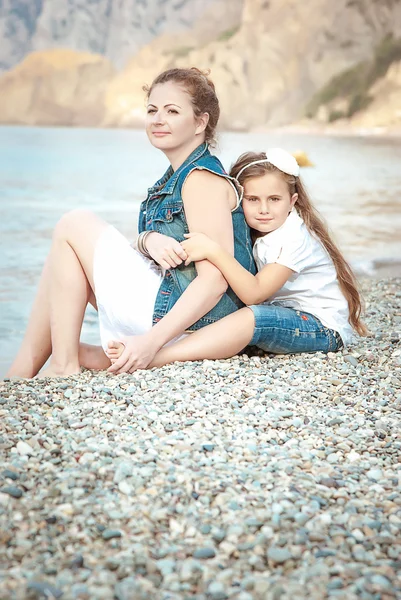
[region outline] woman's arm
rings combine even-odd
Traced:
[[[146,368],[158,350],[169,341],[181,334],[216,305],[227,289],[227,283],[218,268],[208,261],[196,262],[197,276],[189,285],[168,314],[163,317],[146,335],[134,338],[136,350],[129,348],[130,357],[127,361],[128,346],[117,362],[108,370],[115,373],[130,371],[139,368]],[[231,209],[235,205],[234,192],[225,179],[205,171],[196,170],[189,175],[183,187],[182,196],[189,231],[202,231],[212,239],[219,240],[226,253],[233,253],[234,248]]]
[[[231,188],[224,179],[205,171],[196,171],[191,173],[183,186],[182,195],[185,213],[188,225],[190,231],[201,231],[214,240],[218,240],[227,253],[233,253],[234,248],[230,199],[232,192]],[[227,284],[221,273],[214,265],[207,261],[201,261],[195,263],[198,276],[193,280],[168,314],[156,325],[152,329],[151,333],[152,337],[159,339],[160,347],[184,331],[215,306],[227,289]]]
[[[187,257],[185,252],[178,241],[172,237],[153,231],[148,233],[144,244],[146,249],[146,250],[153,260],[162,267],[166,269],[174,268],[181,264]]]
[[[279,290],[293,273],[291,269],[282,265],[274,263],[265,266],[261,271],[254,275],[249,272],[237,262],[235,258],[223,248],[220,244],[201,233],[190,233],[182,245],[188,256],[186,263],[199,260],[206,259],[216,266],[222,273],[230,286],[239,298],[247,305],[258,304],[265,301]]]

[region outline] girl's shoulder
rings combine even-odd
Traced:
[[[287,219],[283,226],[255,241],[254,252],[255,259],[261,263],[267,264],[273,262],[278,262],[298,273],[305,269],[326,261],[319,241],[311,235],[301,217],[294,210]]]
[[[283,225],[274,231],[269,233],[264,236],[257,239],[254,245],[260,245],[270,247],[279,245],[280,246],[287,245],[289,244],[298,246],[301,241],[303,243],[309,240],[309,238],[313,239],[302,219],[294,209],[287,218]]]

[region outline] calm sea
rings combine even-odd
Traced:
[[[77,207],[83,207],[94,211],[116,226],[130,239],[135,238],[139,202],[145,197],[147,188],[162,175],[167,166],[165,157],[150,146],[143,132],[130,130],[112,130],[0,127],[0,376],[4,373],[22,337],[42,265],[50,246],[52,228],[63,213]],[[334,137],[276,133],[226,133],[221,135],[217,152],[227,169],[239,154],[248,150],[259,151],[276,145],[291,151],[304,150],[315,164],[314,168],[303,169],[303,178],[316,204],[327,220],[346,256],[358,269],[368,274],[401,272],[397,264],[401,257],[401,140],[394,138],[364,137]],[[88,311],[82,335],[86,341],[97,343],[98,337],[95,311]]]

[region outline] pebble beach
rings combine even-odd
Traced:
[[[401,598],[401,279],[363,281],[369,337],[338,353],[283,356],[244,354],[228,360],[178,363],[157,369],[116,376],[89,371],[67,379],[16,380],[0,382],[0,599],[125,600],[309,600],[336,599],[388,600]]]

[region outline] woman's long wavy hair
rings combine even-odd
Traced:
[[[319,239],[334,263],[340,287],[348,303],[349,309],[349,321],[354,330],[362,336],[367,334],[367,329],[361,319],[363,305],[356,278],[350,266],[345,259],[330,235],[327,227],[318,212],[314,207],[300,178],[284,173],[270,163],[266,162],[248,167],[240,176],[238,180],[243,187],[247,180],[274,172],[279,173],[288,185],[290,196],[297,192],[298,196],[295,208],[303,220],[310,233]],[[249,152],[241,155],[231,168],[230,175],[235,178],[242,168],[254,161],[266,159],[266,153],[253,153]]]

